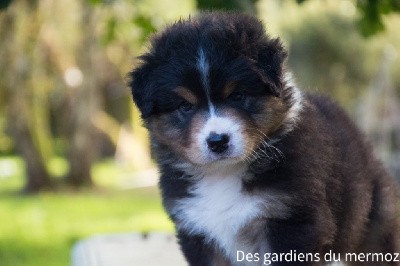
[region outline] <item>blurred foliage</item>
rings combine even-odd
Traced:
[[[379,32],[383,31],[385,27],[383,22],[382,15],[389,14],[393,12],[400,12],[400,0],[357,0],[357,6],[360,11],[362,15],[358,22],[359,28],[360,26],[361,31],[364,36],[370,36]]]
[[[289,51],[288,66],[293,73],[296,80],[302,88],[330,95],[352,112],[355,104],[370,84],[375,75],[379,70],[383,52],[388,46],[398,52],[400,51],[400,39],[396,33],[399,23],[399,16],[390,16],[385,18],[387,26],[386,31],[367,39],[361,35],[355,21],[357,17],[357,8],[354,1],[345,0],[339,1],[314,1],[308,0],[299,6],[291,1],[261,0],[258,5],[259,15],[266,23],[273,35],[279,35],[284,41]],[[395,87],[400,92],[400,80],[395,73],[395,69],[400,65],[397,57],[391,77]]]
[[[358,20],[357,24],[362,34],[366,37],[368,37],[380,32],[382,32],[385,28],[382,16],[395,12],[400,12],[400,0],[357,0],[356,4],[361,14]],[[301,4],[309,0],[296,0],[297,3]]]
[[[95,5],[100,4],[110,4],[114,1],[116,0],[89,0],[91,4]]]
[[[250,13],[254,13],[255,11],[255,5],[257,1],[258,0],[196,0],[197,2],[197,8],[201,10],[213,10],[217,9],[228,10],[232,10],[245,11]]]
[[[297,16],[293,17],[293,21],[284,25],[282,34],[286,39],[289,44],[289,65],[293,72],[295,77],[300,83],[301,87],[308,88],[329,94],[346,106],[351,106],[353,102],[364,88],[369,84],[370,78],[377,69],[377,64],[379,60],[378,52],[371,43],[366,43],[363,38],[359,35],[356,27],[351,17],[342,14],[336,10],[330,8],[320,9],[321,14],[313,13],[305,11]]]
[[[140,39],[139,40],[140,42],[144,42],[146,41],[148,36],[156,31],[156,27],[155,26],[152,22],[151,17],[142,15],[138,15],[133,21],[136,25],[140,27],[142,31],[142,35]]]
[[[0,10],[3,9],[7,8],[11,3],[13,0],[0,0]]]

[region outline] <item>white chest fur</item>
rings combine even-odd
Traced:
[[[240,169],[229,171],[216,175],[210,174],[205,176],[195,184],[191,191],[192,197],[178,201],[172,211],[177,214],[178,222],[177,226],[192,234],[198,234],[205,235],[208,241],[214,241],[225,254],[232,259],[236,259],[236,251],[244,247],[245,244],[240,242],[238,238],[238,234],[241,229],[254,219],[261,216],[264,209],[265,212],[265,200],[259,196],[249,194],[243,191],[242,186],[242,178],[244,171]]]

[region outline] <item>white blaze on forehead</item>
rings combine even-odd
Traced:
[[[244,149],[244,144],[241,127],[237,120],[233,119],[229,117],[224,117],[220,116],[216,113],[216,109],[211,101],[210,90],[209,73],[210,69],[209,62],[207,58],[206,53],[201,46],[198,51],[197,63],[196,67],[200,73],[201,80],[207,99],[209,110],[210,115],[208,119],[205,123],[202,129],[197,133],[196,140],[201,148],[204,157],[209,157],[210,152],[209,152],[206,140],[212,132],[219,134],[227,134],[230,138],[229,142],[230,150],[231,155],[235,156],[239,156],[243,153]]]
[[[210,96],[209,75],[209,63],[206,57],[206,55],[203,49],[204,48],[200,48],[198,52],[197,67],[200,73],[202,84],[204,88],[208,103],[209,109],[211,116],[215,116],[215,108],[213,104],[212,105]]]
[[[208,85],[209,66],[204,50],[201,48],[200,47],[198,54],[197,67],[200,72],[202,84],[206,90],[208,96],[209,83]]]

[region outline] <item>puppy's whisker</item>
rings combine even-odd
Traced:
[[[263,137],[264,136],[257,135],[256,136],[260,142],[260,144],[258,148],[257,147],[257,152],[263,154],[270,159],[274,159],[277,161],[279,161],[280,157],[283,157],[283,154],[280,150],[275,147],[267,143]],[[269,155],[267,152],[267,148],[270,153]]]
[[[283,154],[278,150],[279,151],[277,151],[276,147],[275,149],[271,149],[271,148],[275,148],[274,147],[270,145],[265,141],[264,142],[263,140],[262,145],[270,151],[273,156],[275,160],[279,162],[280,156],[281,158]],[[276,150],[278,153],[277,155]]]
[[[265,142],[265,144],[274,149],[283,157],[284,157],[284,154],[280,151],[282,150],[280,150],[273,145],[267,142]],[[271,142],[273,141],[263,132],[257,129],[263,136]]]
[[[283,158],[285,157],[281,150],[280,150],[276,147],[274,145],[270,144],[272,142],[272,141],[265,133],[258,129],[255,129],[263,136],[260,138],[264,139],[262,141],[263,145],[265,145],[265,146],[273,149]],[[264,140],[266,139],[270,142],[269,144],[267,141]]]

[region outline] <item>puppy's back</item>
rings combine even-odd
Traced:
[[[334,249],[343,252],[359,247],[358,252],[398,252],[397,236],[397,185],[394,180],[386,171],[379,160],[375,157],[371,147],[364,136],[346,114],[344,110],[325,97],[308,94],[307,98],[312,107],[320,116],[320,121],[325,133],[331,136],[335,156],[332,168],[332,179],[327,181],[327,187],[326,191],[328,200],[332,204],[332,210],[335,214],[338,229]],[[342,194],[339,198],[337,193]]]

